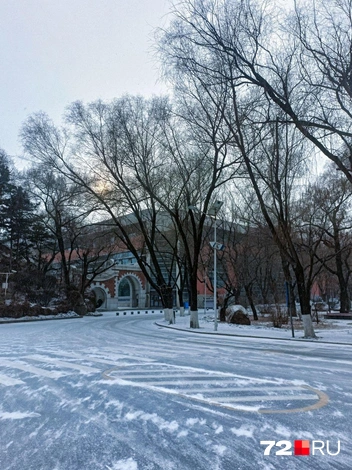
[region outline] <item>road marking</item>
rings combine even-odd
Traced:
[[[93,354],[92,357],[89,352],[83,356],[76,353],[67,353],[63,351],[56,351],[52,354],[57,354],[59,358],[62,357],[67,357],[72,359],[83,360],[81,361],[91,362],[99,364],[104,364],[122,367],[125,367],[144,364],[142,365],[150,365],[154,364],[155,360],[153,359],[141,358],[135,357],[131,357],[127,355],[118,354],[110,355],[114,359],[108,359]],[[121,360],[125,361],[127,362],[121,362]]]
[[[1,358],[0,361],[0,366],[9,367],[9,368],[18,369],[23,371],[28,372],[34,375],[45,377],[53,379],[57,379],[70,374],[66,373],[57,371],[50,371],[43,369],[38,368],[25,363],[12,361]]]
[[[88,366],[78,364],[65,361],[58,360],[55,358],[50,357],[33,355],[28,355],[30,356],[25,356],[26,359],[34,360],[39,362],[50,363],[51,363],[58,367],[68,368],[76,370],[83,374],[101,373],[101,370],[99,369]]]
[[[257,391],[261,392],[266,391],[272,391],[279,390],[277,391],[288,390],[302,390],[302,386],[285,386],[261,387],[255,386],[257,387],[221,387],[217,388],[213,387],[209,388],[198,388],[178,389],[178,391],[183,392],[202,393],[225,392],[227,393],[232,392],[240,392]]]
[[[330,401],[326,394],[307,385],[296,385],[287,381],[282,381],[282,385],[278,381],[241,376],[235,374],[178,366],[171,366],[167,364],[155,363],[160,367],[166,367],[161,369],[149,369],[126,367],[115,367],[102,373],[103,378],[114,381],[120,385],[140,387],[153,391],[177,396],[212,406],[217,406],[228,410],[246,412],[255,412],[264,414],[275,413],[288,413],[310,411],[324,406]],[[315,400],[314,404],[297,408],[274,409],[270,407],[274,402],[285,401],[288,407],[294,401],[306,401]],[[301,391],[301,394],[282,394],[282,391]],[[256,392],[257,395],[238,395],[245,392]],[[226,396],[211,396],[220,392],[226,393]],[[264,402],[268,403],[268,408],[263,408]],[[236,393],[237,396],[228,396],[229,393]],[[170,373],[175,375],[171,381]],[[267,395],[258,394],[267,391]],[[151,380],[144,381],[139,381],[146,378]],[[204,384],[208,387],[198,387]],[[245,405],[251,402],[255,405]],[[232,384],[230,388],[225,384]],[[245,386],[246,381],[249,386]],[[302,393],[307,391],[312,393]],[[221,387],[222,383],[226,386]],[[188,388],[179,388],[183,386]]]
[[[316,395],[307,395],[301,394],[303,395],[281,395],[277,396],[269,395],[247,396],[233,397],[212,397],[211,399],[214,401],[218,401],[222,403],[233,402],[241,402],[264,401],[276,401],[307,400],[317,400],[318,396]]]
[[[113,360],[101,359],[94,357],[87,356],[83,359],[89,362],[93,362],[99,364],[104,364],[117,366],[122,367],[126,367],[136,365],[140,365],[140,362],[121,362],[120,358],[114,361]],[[154,362],[150,362],[151,365]],[[122,359],[126,359],[126,357]],[[133,360],[136,361],[136,359]]]
[[[13,378],[5,375],[0,374],[0,384],[1,384],[5,386],[10,386],[24,384],[26,383],[22,381],[23,380]]]
[[[303,407],[292,409],[274,410],[266,409],[260,410],[260,414],[285,414],[290,413],[301,412],[312,411],[323,407],[327,405],[329,401],[328,395],[321,391],[313,388],[307,385],[302,385],[302,388],[316,393],[319,398],[317,402],[311,405]]]
[[[120,363],[115,364],[119,368],[121,373],[125,374],[126,373],[127,374],[123,376],[130,376],[131,378],[136,377],[143,377],[147,378],[149,377],[154,378],[162,376],[159,374],[165,374],[164,377],[168,377],[173,374],[174,377],[175,375],[175,371],[169,370],[171,371],[165,371],[165,369],[154,369],[146,370],[145,368],[141,368],[125,371],[122,369],[120,369],[124,366]],[[126,368],[132,364],[123,364]],[[141,373],[143,373],[143,375],[137,375]],[[149,364],[153,366],[153,363]]]
[[[171,371],[166,371],[169,373],[166,375],[162,375],[160,374],[158,375],[153,371],[150,372],[152,373],[148,374],[135,375],[130,373],[126,375],[122,374],[121,377],[128,379],[161,379],[160,382],[161,382],[165,379],[169,379],[170,377],[174,377],[173,381],[170,383],[174,383],[180,379],[187,378],[194,378],[194,381],[201,383],[202,381],[197,379],[206,378],[206,382],[221,379],[222,381],[223,377],[221,376],[215,376],[207,374],[198,374],[190,372],[186,372],[182,373],[182,377],[178,376],[175,376],[175,372]],[[165,374],[165,371],[160,371],[164,374]],[[235,379],[231,378],[231,382]]]
[[[147,385],[163,385],[161,386],[168,385],[183,385],[190,384],[188,385],[206,384],[210,384],[208,385],[214,384],[218,385],[222,383],[230,383],[235,384],[235,378],[230,378],[226,379],[221,377],[215,377],[205,380],[196,380],[198,379],[190,380],[184,380],[177,376],[174,380],[160,380],[156,381],[138,382],[135,383],[140,383],[142,386]],[[119,378],[128,380],[132,381],[134,377],[127,377],[120,374]]]
[[[120,363],[116,365],[116,368],[112,369],[121,374],[130,374],[133,378],[135,372],[152,373],[159,373],[154,377],[164,377],[160,374],[166,373],[165,378],[172,374],[176,377],[181,377],[187,374],[191,374],[194,376],[219,379],[228,378],[232,380],[249,382],[259,384],[257,385],[268,384],[278,385],[277,380],[253,378],[228,372],[215,371],[202,369],[188,366],[171,366],[167,363],[157,362],[153,362],[149,364],[142,364],[143,367],[135,367],[136,365],[141,366],[141,364],[129,364],[122,367]],[[147,366],[152,366],[148,370]],[[158,366],[158,370],[154,368]]]

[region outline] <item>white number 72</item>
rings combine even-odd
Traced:
[[[274,453],[277,455],[284,455],[289,456],[287,455],[292,455],[292,451],[290,450],[292,447],[292,443],[286,440],[282,440],[277,442],[273,441],[260,441],[261,446],[262,445],[266,445],[267,446],[264,452],[264,455],[270,455],[271,450],[274,446],[279,447],[281,448]]]

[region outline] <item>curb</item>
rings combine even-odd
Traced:
[[[26,320],[22,319],[16,320],[12,320],[4,321],[0,320],[0,324],[5,324],[24,323],[37,322],[41,321],[60,320],[69,320],[74,319],[83,318],[83,316],[71,316],[73,317],[68,317],[50,318],[46,318],[34,319],[36,318]]]
[[[267,336],[243,335],[232,333],[223,333],[203,331],[199,331],[196,329],[192,330],[181,328],[179,328],[167,325],[163,325],[155,321],[154,324],[160,327],[181,331],[189,333],[193,333],[207,335],[220,336],[239,337],[246,338],[265,339],[272,340],[285,341],[308,342],[322,344],[328,344],[349,346],[352,347],[352,343],[337,342],[326,341],[318,339],[294,338],[279,338]]]
[[[136,314],[137,315],[144,314],[142,313],[147,314],[164,313],[164,311],[159,309],[150,310],[152,309],[145,310],[147,309],[127,309],[123,310],[123,309],[116,312],[116,316],[126,316],[127,314],[132,315]]]

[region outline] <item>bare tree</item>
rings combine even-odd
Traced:
[[[330,275],[337,277],[340,291],[340,309],[341,313],[350,312],[349,282],[352,274],[351,260],[352,254],[352,244],[351,233],[352,223],[350,207],[352,194],[349,182],[330,165],[327,169],[307,191],[304,198],[304,202],[306,206],[306,213],[312,214],[312,218],[311,222],[315,229],[322,231],[323,249],[317,252],[316,256]]]
[[[294,15],[288,18],[288,32],[293,41],[297,41],[297,56],[295,61],[298,69],[297,79],[291,82],[286,94],[285,99],[288,116],[307,138],[344,173],[348,180],[352,183],[352,133],[351,126],[352,108],[351,104],[352,92],[352,4],[351,0],[322,0],[311,2],[305,1],[295,1]],[[300,107],[304,99],[310,105],[302,112]],[[294,87],[298,90],[289,96]],[[299,92],[300,99],[295,98]],[[279,106],[284,109],[282,101]]]
[[[51,261],[53,261],[57,252],[60,256],[60,264],[64,283],[66,290],[71,289],[72,279],[72,258],[76,249],[79,236],[90,221],[88,218],[93,210],[91,206],[87,208],[83,202],[83,193],[81,188],[62,175],[57,175],[53,170],[42,164],[39,166],[34,166],[26,172],[25,179],[32,195],[39,204],[39,208],[43,213],[42,221],[46,227],[56,239],[56,246],[51,254]],[[50,257],[50,252],[46,254]]]
[[[297,133],[290,130],[287,118],[287,109],[274,92],[273,86],[286,86],[280,81],[281,73],[294,69],[292,61],[296,49],[287,44],[285,50],[291,60],[283,61],[278,48],[282,38],[275,42],[270,34],[273,29],[263,5],[247,1],[238,3],[209,1],[204,2],[190,0],[182,3],[176,11],[176,19],[162,37],[162,44],[169,62],[187,76],[196,77],[207,91],[206,96],[210,96],[213,104],[220,114],[228,129],[228,141],[232,144],[233,152],[240,155],[266,222],[279,249],[285,274],[289,281],[292,269],[295,277],[305,325],[305,336],[315,336],[310,317],[310,294],[311,278],[306,278],[307,272],[299,254],[300,250],[294,242],[292,227],[291,200],[295,182],[302,169],[305,153],[300,155],[303,144]],[[275,44],[275,51],[270,52],[269,45]],[[297,128],[301,131],[299,123],[295,122]],[[274,84],[268,83],[271,78]],[[286,65],[289,69],[282,68]]]
[[[282,119],[292,124],[316,147],[317,151],[333,161],[352,183],[351,160],[342,157],[346,146],[351,156],[351,73],[352,67],[351,0],[296,1],[294,13],[286,9],[280,10],[275,2],[268,2],[261,0],[245,0],[240,2],[208,0],[186,0],[175,7],[176,18],[164,36],[164,42],[173,44],[174,62],[195,69],[209,83],[232,83],[239,80],[244,84],[261,90],[265,97],[274,107],[283,111]],[[199,57],[207,58],[207,62],[200,63]]]
[[[172,308],[172,280],[170,276],[166,278],[158,251],[157,237],[161,234],[158,226],[162,225],[160,206],[153,196],[153,190],[164,178],[161,169],[163,162],[158,143],[163,119],[168,112],[168,105],[165,100],[156,98],[149,101],[139,98],[125,97],[108,104],[96,102],[86,106],[78,102],[71,104],[67,117],[69,126],[62,131],[56,128],[44,114],[34,115],[24,124],[22,135],[25,149],[32,156],[46,165],[54,168],[83,192],[87,206],[96,210],[101,218],[109,219],[110,229],[121,242],[124,248],[132,252],[150,283],[160,295],[164,306],[168,308]]]
[[[169,150],[176,165],[173,171],[177,176],[179,191],[173,191],[173,200],[168,203],[169,213],[176,222],[182,242],[190,282],[191,326],[198,327],[197,292],[197,280],[199,276],[200,258],[204,245],[204,233],[208,224],[207,220],[209,209],[224,185],[238,175],[241,169],[239,156],[231,144],[231,134],[225,121],[226,101],[229,97],[226,86],[219,81],[215,86],[207,81],[207,78],[195,73],[191,58],[187,65],[183,60],[182,44],[169,42],[167,37],[160,37],[160,47],[166,80],[170,81],[174,89],[175,105],[175,112],[181,120],[183,133],[174,133],[171,128],[167,133],[169,145]]]

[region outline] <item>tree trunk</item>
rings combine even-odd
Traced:
[[[341,254],[340,256],[336,256],[337,274],[340,290],[340,313],[348,313],[350,310],[350,301],[348,291],[348,281],[345,280],[345,277],[343,271],[342,263],[341,258]]]
[[[181,307],[180,305],[180,316],[183,317],[185,316],[184,310],[185,311],[183,304]]]
[[[253,316],[253,318],[256,322],[258,319],[258,317],[252,293],[252,290],[250,286],[245,285],[244,287],[248,301],[252,310]]]
[[[190,328],[199,328],[199,324],[197,298],[198,294],[197,289],[197,277],[195,274],[194,279],[191,276],[190,281]]]
[[[317,338],[315,334],[311,316],[311,305],[310,301],[311,287],[309,283],[305,284],[305,274],[304,269],[301,264],[297,264],[294,269],[294,272],[297,284],[297,288],[301,310],[302,319],[304,328],[304,338]]]
[[[223,304],[220,309],[219,316],[219,321],[222,322],[226,322],[226,311],[228,307],[230,299],[232,296],[233,295],[229,294],[224,298]]]
[[[304,329],[304,338],[317,338],[315,334],[313,324],[312,319],[310,314],[305,314],[301,316],[303,317],[302,318]]]
[[[316,338],[312,321],[311,315],[310,294],[306,290],[302,288],[301,291],[298,287],[299,296],[300,300],[301,312],[304,330],[304,338]]]
[[[220,322],[226,322],[226,310],[227,306],[223,305],[220,310],[220,314],[219,316]]]
[[[183,293],[182,289],[178,288],[177,289],[177,293],[179,304],[180,312],[182,307],[183,309],[183,314],[184,312],[184,308]],[[183,316],[182,313],[181,316]]]
[[[341,283],[340,286],[340,313],[349,313],[350,309],[350,301],[348,291],[346,286],[341,286]]]
[[[191,308],[190,313],[190,328],[199,328],[199,321],[198,314],[198,310],[192,310]]]
[[[174,324],[175,322],[173,309],[171,308],[165,308],[164,311],[166,311],[166,318],[169,323],[170,324]]]
[[[164,310],[164,319],[170,323],[173,322],[171,317],[173,317],[173,291],[171,286],[167,285],[164,285],[160,287],[160,292],[163,306]]]
[[[66,292],[68,292],[71,286],[70,277],[69,267],[67,263],[64,239],[62,233],[62,228],[58,220],[60,220],[58,215],[56,215],[55,226],[56,230],[55,234],[58,242],[59,251],[61,256],[61,267],[64,279],[64,281]]]

